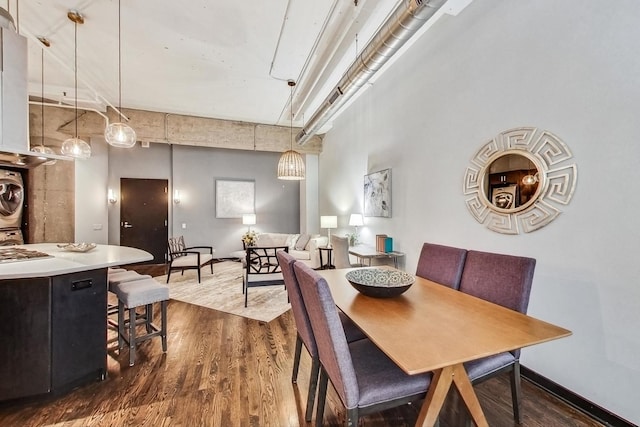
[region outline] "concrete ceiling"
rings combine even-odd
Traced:
[[[398,0],[357,0],[315,0],[273,0],[258,2],[246,2],[215,0],[191,0],[183,2],[164,0],[121,0],[121,105],[118,87],[118,0],[8,0],[6,7],[16,21],[19,32],[29,39],[29,91],[31,96],[46,98],[69,104],[74,104],[74,23],[67,18],[67,11],[76,10],[84,16],[85,23],[77,26],[77,64],[79,105],[104,111],[110,106],[267,124],[289,125],[290,116],[288,79],[298,82],[294,94],[294,127],[303,125],[305,117],[310,117],[356,57],[356,52],[364,46],[387,16],[398,5]],[[44,47],[38,40],[42,35],[50,41],[51,47]],[[471,0],[454,0],[465,4]],[[42,75],[44,63],[44,90]]]

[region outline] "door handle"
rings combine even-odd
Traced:
[[[126,220],[123,224],[123,228],[132,228],[133,226],[134,225],[129,224]]]

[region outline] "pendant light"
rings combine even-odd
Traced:
[[[116,122],[108,125],[105,130],[105,138],[107,143],[115,147],[122,148],[130,148],[134,146],[136,142],[136,132],[128,124],[121,122]],[[122,90],[121,89],[121,1],[119,0],[118,3],[118,82],[119,100],[118,107],[120,116],[122,117],[121,94]]]
[[[66,16],[74,23],[74,65],[75,111],[75,134],[73,138],[70,138],[64,141],[61,148],[61,152],[63,155],[79,159],[88,159],[91,155],[91,148],[88,143],[78,137],[78,116],[77,77],[78,64],[77,57],[77,24],[84,24],[84,18],[80,13],[74,10],[70,10]]]
[[[46,155],[51,155],[55,154],[51,148],[44,145],[44,87],[44,47],[41,52],[41,136],[41,141],[40,145],[31,148],[32,152],[38,153]],[[50,46],[48,39],[42,37],[37,38],[41,41],[44,46]],[[57,159],[53,159],[42,163],[46,166],[55,164]]]
[[[290,99],[291,114],[290,119],[290,150],[285,151],[281,156],[278,163],[277,172],[277,178],[284,180],[305,180],[305,166],[302,156],[297,152],[292,149],[293,143],[293,88],[296,84],[293,80],[289,80],[288,83],[291,92]]]

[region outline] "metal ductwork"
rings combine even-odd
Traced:
[[[337,112],[340,107],[364,85],[443,5],[447,0],[403,0],[392,13],[355,61],[349,68],[335,87],[300,132],[296,136],[296,143],[303,145]]]

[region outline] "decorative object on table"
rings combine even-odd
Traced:
[[[248,212],[255,212],[255,180],[238,180],[216,179],[216,218],[242,218],[242,215]]]
[[[364,176],[364,215],[371,217],[382,217],[391,218],[391,168],[379,171]]]
[[[532,232],[541,228],[553,221],[561,212],[560,207],[569,203],[575,191],[577,180],[577,168],[575,163],[570,163],[573,156],[567,145],[551,132],[533,127],[521,127],[506,130],[487,142],[476,152],[465,172],[463,190],[466,198],[465,202],[470,213],[477,221],[493,231],[505,234],[515,234]],[[518,190],[513,196],[506,194],[494,198],[492,194],[495,188],[506,184],[514,184]],[[508,198],[514,198],[514,202],[510,205]]]
[[[389,237],[385,234],[377,234],[376,237],[376,251],[381,252],[385,252],[385,248],[386,238]]]
[[[355,232],[352,234],[347,234],[351,246],[358,244],[358,237],[359,239],[358,230],[358,226],[363,226],[363,218],[362,214],[350,214],[349,225],[355,227]]]
[[[248,226],[248,232],[252,231],[251,230],[251,225],[255,225],[256,223],[256,214],[243,214],[242,217],[242,224]]]
[[[296,83],[292,80],[288,80],[288,85],[290,88],[290,101],[289,101],[291,110],[290,117],[290,149],[284,152],[280,157],[277,168],[277,178],[284,180],[305,180],[305,165],[301,154],[293,150],[293,88]]]
[[[329,231],[333,228],[337,228],[337,216],[321,216],[320,219],[321,224],[321,228],[326,228],[328,231],[328,243],[327,247],[331,247],[331,231]]]
[[[247,232],[243,234],[242,238],[243,244],[245,248],[248,247],[255,246],[257,243],[257,233],[254,231],[247,231]]]
[[[390,237],[386,237],[384,243],[384,252],[386,253],[393,252],[393,239]]]
[[[397,296],[406,291],[415,282],[415,277],[410,274],[398,270],[378,268],[364,268],[350,271],[345,276],[351,285],[360,292],[365,295],[378,298],[385,298]]]
[[[87,252],[97,247],[96,243],[88,243],[82,242],[80,243],[74,243],[58,244],[57,246],[62,249],[66,251],[73,252]]]

